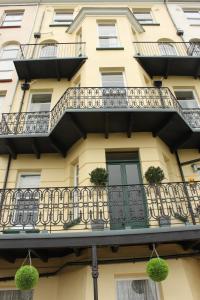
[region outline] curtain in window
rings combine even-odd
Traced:
[[[0,291],[0,299],[3,300],[32,300],[33,298],[33,291],[26,291],[10,290],[3,290],[5,291]]]
[[[117,281],[117,300],[158,300],[157,296],[156,287],[155,283],[149,280],[119,280],[121,281]]]

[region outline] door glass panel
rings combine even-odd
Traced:
[[[29,113],[28,112],[26,126],[25,130],[29,133],[44,133],[48,132],[49,120],[49,113],[51,104],[51,100],[52,94],[50,93],[43,93],[39,94],[32,94],[32,96],[29,110],[30,112],[34,112],[33,114]],[[36,115],[35,112],[40,112]]]
[[[33,228],[37,220],[38,212],[39,192],[31,190],[29,191],[21,191],[19,190],[16,195],[15,204],[15,208],[13,216],[13,221],[14,225],[18,228]],[[18,186],[19,189],[26,189],[37,188],[39,187],[40,179],[40,175],[38,174],[27,174],[25,175],[21,175],[19,179]]]
[[[126,170],[126,179],[127,183],[126,184],[130,185],[135,184],[139,184],[140,182],[139,177],[138,168],[137,164],[128,164],[128,162],[125,166]]]
[[[115,164],[111,165],[108,165],[109,181],[109,185],[122,185],[122,184],[121,167],[119,163],[119,165]]]

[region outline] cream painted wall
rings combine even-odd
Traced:
[[[35,172],[41,172],[41,181],[40,186],[43,187],[68,186],[73,184],[73,174],[72,170],[75,163],[79,162],[80,173],[79,177],[80,185],[90,185],[89,174],[95,167],[105,167],[106,160],[105,153],[111,151],[138,151],[140,157],[142,176],[144,176],[145,171],[152,165],[162,167],[166,177],[165,181],[179,181],[180,177],[174,154],[171,154],[167,146],[158,138],[153,138],[151,133],[134,133],[131,139],[127,139],[126,134],[117,134],[110,134],[109,139],[105,139],[102,134],[90,134],[86,140],[79,140],[70,150],[66,158],[62,158],[57,154],[43,154],[39,160],[33,155],[18,155],[17,159],[12,161],[9,174],[7,187],[15,188],[19,172],[26,172],[30,171]],[[2,185],[6,167],[7,157],[3,156],[0,161],[1,169],[1,183]],[[192,168],[189,175],[192,176]]]
[[[0,6],[0,18],[2,18],[5,10],[10,11],[24,10],[24,13],[22,23],[20,28],[0,28],[0,48],[7,44],[12,43],[19,43],[23,44],[28,43],[31,37],[32,32],[37,11],[37,5],[30,5],[14,6],[15,5],[7,7],[8,6]],[[0,82],[0,92],[2,91],[6,91],[6,96],[4,101],[3,102],[1,111],[4,112],[9,112],[11,107],[16,88],[17,88],[18,81],[18,77],[16,71],[13,71],[12,82]]]
[[[183,39],[187,42],[191,40],[192,39],[199,39],[200,25],[190,25],[190,24],[186,17],[184,13],[184,9],[191,10],[200,10],[200,6],[198,2],[194,3],[190,2],[192,3],[170,4],[172,3],[168,4],[168,6],[170,13],[172,16],[173,20],[176,25],[178,29],[180,29],[184,31]]]

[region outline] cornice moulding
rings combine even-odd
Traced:
[[[67,31],[68,33],[72,33],[75,31],[85,18],[87,16],[103,16],[101,17],[110,16],[126,16],[129,20],[134,30],[140,33],[144,32],[144,31],[143,27],[142,27],[134,16],[130,9],[125,7],[121,8],[115,7],[117,8],[95,8],[91,7],[89,8],[82,8],[79,12],[74,20],[70,26]]]

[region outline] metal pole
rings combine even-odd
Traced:
[[[92,246],[92,272],[93,282],[93,286],[94,300],[98,300],[98,278],[99,274],[98,269],[97,252],[97,248],[96,246]]]
[[[188,209],[190,213],[193,225],[197,224],[196,223],[196,222],[193,210],[191,203],[189,194],[187,189],[186,182],[182,167],[180,161],[179,156],[177,151],[175,151],[175,155],[177,162],[180,173],[183,183],[183,188],[186,195],[187,202],[188,204]]]

